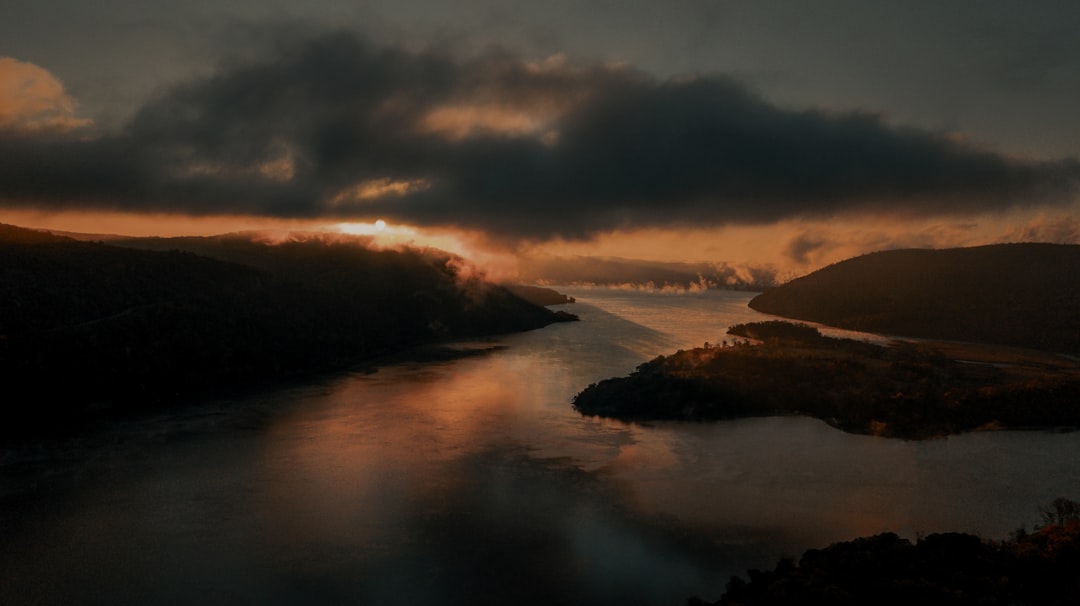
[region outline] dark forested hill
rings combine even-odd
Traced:
[[[556,320],[555,314],[481,280],[462,275],[460,259],[439,251],[374,251],[354,243],[306,239],[271,245],[235,237],[206,245],[224,252],[217,259],[179,250],[153,251],[79,241],[3,225],[0,231],[0,364],[6,405],[47,424],[79,423],[93,408],[143,408],[199,391],[342,367],[426,342],[538,328]]]
[[[301,287],[308,297],[320,296],[348,303],[342,311],[356,322],[372,328],[386,322],[388,313],[400,318],[397,323],[399,339],[416,332],[422,335],[419,341],[516,331],[553,321],[554,314],[501,287],[487,282],[468,268],[464,260],[442,250],[411,248],[379,250],[367,247],[368,238],[308,232],[271,243],[261,241],[255,234],[236,234],[208,237],[144,238],[115,241],[118,246],[165,252],[179,250],[255,268],[280,281]]]
[[[756,296],[749,305],[760,312],[864,331],[909,336],[1002,344],[1064,352],[1080,352],[1080,245],[1032,244],[1028,243],[939,250],[896,250],[869,254],[834,264]]]

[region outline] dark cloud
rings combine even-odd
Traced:
[[[829,241],[819,235],[807,233],[801,233],[789,241],[784,251],[784,256],[800,264],[809,264],[811,255],[829,246]]]
[[[535,65],[496,49],[462,61],[444,53],[374,45],[344,32],[283,45],[271,57],[230,64],[214,76],[179,85],[146,104],[121,132],[94,137],[9,131],[0,135],[0,196],[8,205],[310,217],[380,217],[414,224],[464,226],[511,238],[581,237],[623,227],[760,223],[798,216],[822,216],[853,211],[879,211],[925,215],[1001,210],[1022,204],[1062,202],[1074,196],[1080,171],[1078,162],[1036,163],[1013,160],[924,131],[896,129],[870,114],[786,111],[768,103],[719,75],[662,81],[630,68],[554,60]]]

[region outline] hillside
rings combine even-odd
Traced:
[[[1032,244],[1028,243],[939,250],[899,250],[874,253],[840,262],[765,292],[751,300],[750,307],[761,312],[856,330],[905,336],[999,344],[1062,352],[1080,352],[1080,245]]]
[[[76,426],[100,409],[145,409],[205,390],[245,385],[342,367],[424,343],[537,328],[558,320],[553,312],[525,301],[502,288],[461,274],[459,258],[435,251],[374,251],[352,243],[308,239],[268,245],[236,237],[215,244],[239,263],[177,250],[153,251],[80,241],[4,225],[0,235],[0,362],[7,406],[17,406],[30,423]],[[7,425],[10,432],[20,432],[26,427]]]

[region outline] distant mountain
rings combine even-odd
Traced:
[[[739,269],[726,263],[694,263],[651,261],[647,260],[603,257],[574,256],[570,257],[548,256],[538,256],[525,259],[520,264],[520,279],[524,281],[559,284],[628,285],[658,288],[717,288],[760,291],[778,284],[775,270],[765,267]]]
[[[154,241],[165,250],[155,251],[80,241],[10,226],[0,226],[0,370],[6,407],[17,407],[24,418],[37,410],[39,423],[76,425],[96,408],[144,408],[204,390],[238,386],[336,368],[435,341],[537,328],[558,320],[554,312],[527,302],[503,288],[466,275],[459,257],[433,250],[376,251],[351,242],[307,238],[271,245],[240,237]],[[187,241],[200,243],[207,257],[183,250]]]
[[[1080,352],[1080,245],[1026,243],[939,250],[898,250],[873,253],[837,263],[767,291],[751,300],[750,308],[766,313],[862,331],[917,337],[992,343],[1062,352]]]

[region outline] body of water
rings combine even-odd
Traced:
[[[711,424],[664,423],[642,426],[580,416],[570,408],[571,397],[591,382],[626,373],[656,355],[726,339],[727,325],[766,318],[746,307],[750,294],[719,291],[678,295],[608,289],[569,289],[579,302],[566,308],[583,320],[464,346],[501,347],[491,353],[447,362],[395,364],[370,373],[341,374],[229,401],[202,403],[180,414],[132,420],[76,441],[5,453],[0,478],[0,603],[70,603],[623,604],[682,604],[691,594],[716,600],[731,575],[837,541],[889,530],[908,536],[960,530],[998,539],[1038,521],[1038,508],[1058,496],[1080,499],[1080,434],[1019,431],[977,433],[918,442],[846,434],[809,418],[759,418]]]

